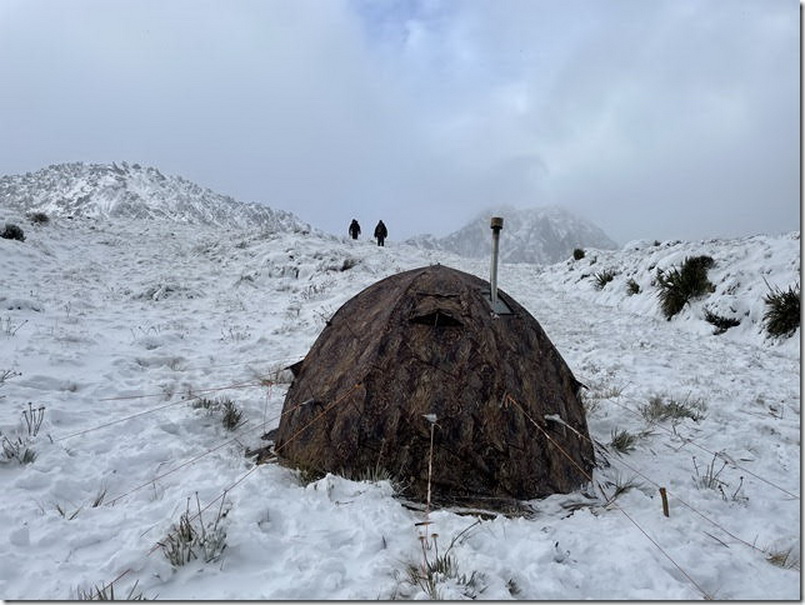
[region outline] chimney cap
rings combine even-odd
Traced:
[[[492,217],[491,220],[490,227],[494,230],[498,230],[502,229],[503,225],[503,217]]]

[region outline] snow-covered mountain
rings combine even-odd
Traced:
[[[256,227],[270,232],[281,231],[306,232],[312,228],[290,212],[273,209],[261,204],[239,202],[229,196],[219,194],[191,182],[179,176],[165,176],[156,168],[126,163],[92,164],[78,162],[50,166],[32,173],[0,177],[0,202],[9,207],[22,213],[43,212],[51,216],[121,217],[170,219],[176,222],[214,225],[237,228]]]
[[[557,206],[551,206],[519,210],[507,205],[487,210],[459,230],[443,238],[425,235],[409,239],[406,243],[420,248],[443,250],[471,258],[488,257],[491,247],[490,216],[501,216],[505,219],[501,236],[500,253],[502,262],[554,263],[568,258],[575,248],[586,248],[615,249],[618,245],[593,223]]]

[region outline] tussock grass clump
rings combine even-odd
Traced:
[[[600,272],[599,272],[594,275],[594,285],[597,290],[601,290],[609,283],[613,281],[615,274],[615,272],[611,270],[605,270]]]
[[[635,489],[640,489],[644,486],[633,477],[626,479],[619,475],[611,479],[607,479],[597,482],[598,489],[604,497],[603,506],[609,506],[621,496]]]
[[[7,380],[21,375],[21,374],[11,370],[0,370],[0,387],[2,387]],[[6,397],[4,395],[0,395],[0,401]]]
[[[216,400],[203,397],[199,397],[192,400],[191,405],[192,409],[199,409],[207,411],[208,413],[212,413],[220,407],[220,402]]]
[[[230,431],[236,430],[244,421],[243,418],[243,411],[239,409],[233,401],[227,399],[222,402],[223,413],[221,421],[224,428]]]
[[[299,467],[297,470],[297,480],[300,486],[305,487],[320,480],[325,477],[327,473],[318,469],[306,467]]]
[[[766,549],[766,560],[773,565],[786,569],[800,571],[801,569],[801,560],[798,552],[793,547],[786,549]]]
[[[648,404],[639,407],[639,411],[645,420],[652,424],[667,420],[671,420],[677,422],[687,418],[697,422],[705,418],[706,405],[700,400],[696,400],[692,402],[679,402],[673,399],[665,401],[659,396],[652,396]]]
[[[35,461],[37,454],[35,450],[30,446],[30,442],[21,437],[9,438],[4,434],[2,437],[2,447],[3,453],[7,461],[15,460],[21,465],[29,464]]]
[[[788,337],[800,326],[800,289],[797,284],[796,289],[792,286],[786,292],[775,288],[763,298],[767,306],[763,318],[768,334],[774,337]]]
[[[358,258],[348,257],[344,259],[344,260],[340,269],[341,272],[347,271],[353,268],[362,262]]]
[[[81,507],[76,508],[73,512],[68,512],[67,508],[58,503],[54,503],[54,508],[59,515],[63,518],[69,521],[75,519],[81,513],[82,509]]]
[[[21,322],[17,323],[13,321],[11,317],[5,317],[0,320],[0,333],[10,338],[15,336],[16,334],[28,321],[27,319]]]
[[[44,419],[45,407],[33,408],[32,402],[28,402],[28,410],[23,410],[22,414],[25,426],[25,431],[23,434],[14,436],[2,435],[0,442],[6,461],[16,460],[21,465],[29,464],[35,461],[37,454],[33,448],[33,444],[38,434]]]
[[[704,319],[709,323],[715,327],[713,334],[716,335],[722,334],[732,327],[737,327],[741,323],[739,319],[722,316],[708,309],[704,309]]]
[[[624,386],[606,380],[602,380],[585,386],[579,393],[583,406],[587,414],[595,413],[599,408],[603,400],[619,398],[623,393]]]
[[[486,589],[486,575],[473,570],[469,575],[460,572],[458,564],[454,556],[447,554],[436,557],[422,566],[412,563],[406,567],[407,581],[410,585],[419,587],[432,600],[443,600],[441,585],[450,585],[464,597],[470,599],[474,599]]]
[[[58,503],[54,503],[53,506],[57,513],[63,518],[69,521],[75,519],[84,509],[84,505],[79,506],[71,512],[66,507]],[[107,494],[108,487],[101,487],[94,497],[89,503],[89,508],[99,508],[103,503]]]
[[[224,493],[216,518],[212,523],[204,524],[198,494],[196,496],[198,512],[191,517],[188,497],[186,510],[181,516],[178,523],[173,525],[165,538],[157,543],[168,560],[174,567],[180,567],[196,559],[202,559],[206,564],[219,559],[226,547],[226,532],[221,521],[226,515],[224,508],[226,493]]]
[[[213,399],[199,397],[192,401],[191,406],[195,409],[205,410],[210,415],[221,413],[221,425],[227,430],[232,431],[241,426],[245,421],[243,411],[229,398]]]
[[[674,267],[667,271],[657,269],[656,280],[659,290],[659,297],[663,314],[669,320],[683,309],[689,301],[713,291],[714,287],[707,277],[707,270],[714,265],[713,257],[705,256],[687,257],[680,268]]]
[[[693,458],[693,462],[695,474],[692,478],[697,488],[711,490],[719,492],[724,501],[731,500],[735,502],[744,503],[749,499],[740,494],[743,487],[743,477],[740,477],[738,486],[729,497],[724,489],[730,486],[721,476],[724,470],[728,465],[727,461],[722,459],[720,467],[717,463],[720,456],[716,453],[711,461],[704,469],[700,469],[695,456]]]
[[[722,461],[722,465],[716,469],[717,456],[714,455],[712,461],[702,470],[699,469],[695,455],[693,460],[695,475],[693,478],[694,482],[698,488],[703,489],[719,490],[726,485],[720,478],[723,471],[727,465],[727,461]]]
[[[366,482],[375,484],[386,481],[390,484],[395,494],[400,494],[405,492],[409,485],[403,480],[384,467],[376,465],[373,467],[369,467],[359,471],[349,471],[343,470],[338,474],[354,481]]]
[[[634,451],[640,439],[646,437],[649,433],[645,431],[642,431],[638,433],[631,433],[625,429],[623,430],[613,429],[611,436],[610,447],[619,452],[624,454]]]
[[[33,224],[38,225],[44,225],[50,223],[50,217],[46,213],[42,212],[32,212],[27,215],[28,220]]]
[[[418,588],[431,600],[453,599],[455,594],[460,598],[475,599],[485,591],[488,585],[486,575],[481,572],[473,571],[469,574],[461,571],[458,559],[452,552],[454,548],[468,532],[482,522],[478,519],[454,537],[445,552],[439,553],[438,533],[433,533],[428,537],[421,534],[420,539],[424,559],[419,564],[411,562],[406,565],[404,578],[401,583],[404,588],[403,593],[391,595],[393,599],[401,598],[409,599],[417,596],[411,593]],[[444,594],[442,590],[448,590],[450,594]]]
[[[100,601],[123,600],[129,601],[146,600],[142,592],[137,590],[139,581],[137,579],[125,595],[118,597],[114,589],[114,582],[107,585],[96,585],[90,588],[78,588],[76,591],[76,600],[95,600]]]
[[[11,370],[0,370],[0,386],[4,383],[9,379],[21,376],[21,373]]]
[[[25,241],[24,231],[16,224],[6,223],[3,231],[0,235],[1,238],[15,240],[23,242]]]

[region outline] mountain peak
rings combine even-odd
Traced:
[[[459,230],[443,238],[438,238],[428,235],[411,238],[407,243],[423,248],[446,250],[466,257],[479,258],[489,254],[491,238],[488,220],[493,216],[504,217],[504,225],[501,234],[501,261],[506,262],[552,263],[567,259],[575,248],[591,247],[605,249],[614,249],[619,246],[594,224],[557,205],[522,209],[506,205],[498,205],[480,213],[476,218]]]
[[[207,224],[239,228],[260,228],[272,231],[310,231],[311,227],[289,212],[273,209],[261,204],[242,203],[229,196],[218,194],[178,176],[165,176],[157,168],[124,162],[107,164],[87,164],[80,162],[50,165],[33,173],[0,177],[0,202],[13,209],[24,212],[42,212],[54,216],[120,217],[169,220],[186,223]]]

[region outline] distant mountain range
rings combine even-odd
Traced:
[[[310,232],[311,226],[289,212],[273,209],[265,205],[239,202],[232,198],[201,187],[181,177],[163,175],[158,169],[124,162],[108,164],[86,164],[81,162],[53,165],[31,173],[0,177],[0,202],[12,209],[22,212],[43,212],[51,216],[119,217],[165,219],[188,223],[210,224],[238,228],[259,228],[273,231]]]
[[[619,246],[594,224],[560,207],[554,206],[526,209],[518,209],[504,206],[488,210],[459,230],[443,238],[436,238],[431,235],[418,236],[407,240],[408,244],[423,248],[449,251],[467,257],[478,258],[488,256],[491,249],[491,238],[490,219],[493,215],[505,218],[500,240],[500,257],[503,262],[554,263],[568,258],[575,248],[586,248],[615,249]]]
[[[121,217],[169,220],[193,224],[206,224],[245,229],[257,228],[273,232],[306,232],[317,231],[290,212],[274,209],[261,204],[244,203],[201,187],[179,176],[166,176],[156,168],[127,163],[89,164],[79,162],[53,165],[31,173],[0,177],[0,204],[21,213],[42,212],[50,216]],[[490,209],[459,230],[443,238],[426,235],[410,238],[405,243],[421,248],[442,250],[473,258],[488,256],[491,247],[490,216],[504,216],[504,226],[501,236],[501,261],[506,262],[552,263],[568,258],[575,247],[611,249],[619,247],[600,228],[562,208],[556,206],[530,209],[503,207]]]

